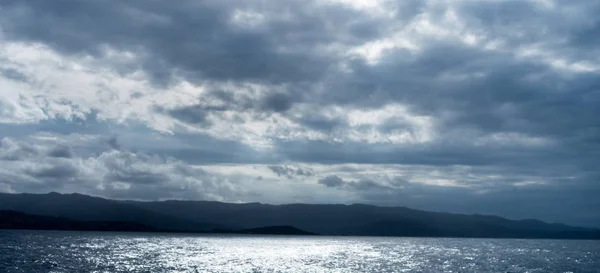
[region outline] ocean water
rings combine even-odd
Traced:
[[[205,235],[131,233],[42,231],[5,231],[0,231],[0,272],[251,272],[600,272],[600,241],[536,240],[428,238],[289,236],[265,236]]]

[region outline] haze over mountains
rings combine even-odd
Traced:
[[[68,228],[60,228],[64,223],[55,228],[49,225],[49,229],[108,230],[200,232],[225,232],[238,230],[242,233],[283,233],[296,234],[313,233],[326,235],[381,236],[474,237],[600,239],[600,230],[576,227],[559,224],[550,224],[535,220],[509,220],[495,216],[453,214],[422,211],[401,207],[382,207],[358,204],[350,205],[325,205],[305,204],[271,205],[257,203],[237,204],[206,201],[165,201],[149,202],[112,200],[78,194],[50,194],[0,194],[0,210],[13,211],[0,213],[0,228],[10,228],[10,223],[5,222],[21,217],[19,221],[33,221],[43,227],[49,221],[67,221]],[[107,227],[107,223],[118,223],[117,228]],[[14,214],[14,212],[24,213],[29,215]],[[81,223],[95,223],[90,226]]]

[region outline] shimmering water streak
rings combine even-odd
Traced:
[[[0,272],[600,272],[600,241],[518,240],[496,239],[408,238],[372,237],[340,237],[250,236],[205,236],[174,234],[66,232],[0,231]]]

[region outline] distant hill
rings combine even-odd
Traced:
[[[257,203],[237,204],[203,201],[164,201],[156,202],[118,201],[77,194],[0,194],[0,210],[11,210],[34,214],[62,217],[74,220],[93,221],[123,221],[135,223],[162,230],[178,230],[194,232],[204,232],[216,230],[236,231],[267,227],[291,227],[309,233],[329,235],[379,236],[448,237],[530,238],[593,239],[600,239],[600,230],[556,224],[550,224],[536,220],[510,220],[495,216],[454,214],[422,211],[401,207],[382,207],[358,204],[352,205],[321,205],[305,204],[269,205]]]
[[[130,222],[140,224],[158,229],[163,229],[187,231],[194,232],[211,230],[217,228],[228,228],[221,225],[197,221],[152,211],[138,206],[112,200],[78,194],[68,194],[50,193],[48,194],[0,194],[0,210],[11,210],[36,215],[42,215],[60,217],[81,221],[97,221]]]
[[[174,229],[160,229],[132,222],[102,221],[78,221],[60,217],[47,216],[27,214],[25,213],[7,210],[0,210],[0,229],[44,230],[59,230],[82,231],[118,231],[141,232],[185,232],[185,231]],[[278,235],[316,235],[316,234],[308,232],[289,226],[275,226],[273,227],[265,227],[250,229],[235,230],[225,229],[216,229],[208,231],[195,231],[198,233],[214,233],[237,234],[255,234]]]
[[[504,238],[543,238],[600,239],[600,230],[575,227],[559,224],[550,224],[535,220],[526,220],[514,221],[495,216],[454,214],[422,211],[401,207],[383,207],[359,204],[347,205],[294,204],[282,205],[270,205],[255,203],[239,204],[199,201],[128,202],[152,211],[195,220],[202,220],[242,229],[264,226],[278,226],[287,225],[311,232],[328,235],[383,236],[440,237],[481,237]]]
[[[141,224],[128,222],[89,221],[91,222],[81,221],[75,221],[66,218],[47,216],[32,215],[14,211],[0,210],[0,229],[14,229],[37,230],[66,230],[89,231],[134,231],[153,232],[158,231],[154,228],[150,227]]]

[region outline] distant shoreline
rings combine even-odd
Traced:
[[[65,231],[81,231],[104,232],[142,232],[165,233],[179,233],[202,234],[210,233],[215,234],[237,234],[260,235],[296,235],[300,236],[309,235],[318,235],[318,234],[301,230],[291,226],[271,226],[237,230],[231,229],[193,230],[160,229],[132,222],[102,221],[78,221],[60,217],[38,215],[34,215],[15,211],[5,210],[0,210],[0,229],[5,230],[42,230]]]
[[[45,232],[70,232],[93,233],[102,233],[106,234],[115,233],[121,233],[134,235],[139,234],[144,234],[163,235],[167,236],[171,235],[194,236],[225,236],[229,235],[234,236],[250,237],[257,236],[270,236],[293,237],[337,237],[342,238],[346,237],[351,238],[381,238],[434,239],[487,239],[510,240],[539,240],[562,241],[599,241],[600,239],[588,238],[552,238],[508,237],[463,237],[441,236],[398,236],[376,235],[335,235],[313,234],[269,234],[229,232],[214,232],[210,231],[202,232],[178,231],[135,231],[113,230],[78,230],[56,229],[24,229],[0,228],[0,232],[5,231],[17,231],[30,232],[34,231]]]
[[[204,201],[162,201],[148,202],[113,200],[78,194],[0,194],[0,229],[94,231],[172,233],[200,234],[273,235],[314,235],[337,236],[426,238],[488,238],[511,239],[559,239],[600,240],[600,229],[579,227],[560,224],[554,224],[532,219],[524,220],[511,220],[496,216],[486,215],[469,215],[423,211],[402,207],[381,207],[369,205],[309,204],[267,205],[258,203],[238,204]]]
[[[312,233],[302,234],[267,233],[249,233],[239,232],[231,231],[233,232],[195,231],[158,231],[160,230],[152,231],[138,231],[116,230],[90,230],[68,229],[48,229],[26,228],[0,228],[0,232],[3,231],[29,231],[52,232],[71,232],[94,233],[117,233],[138,234],[142,234],[146,233],[151,234],[161,234],[167,235],[171,234],[176,235],[186,235],[184,234],[193,235],[235,235],[258,236],[263,236],[261,235],[270,236],[303,236],[334,237],[401,237],[399,236],[364,236],[342,235],[325,235]]]

